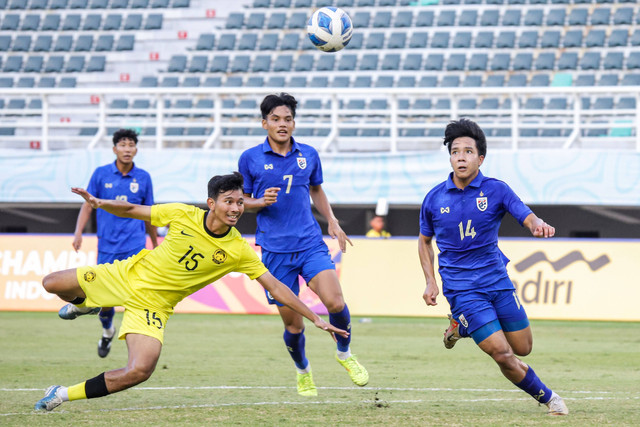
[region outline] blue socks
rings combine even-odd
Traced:
[[[552,395],[552,391],[543,383],[541,381],[535,373],[533,369],[529,366],[528,370],[523,380],[515,385],[524,391],[529,394],[540,403],[546,403],[550,400]]]
[[[298,369],[303,370],[307,368],[309,363],[305,355],[305,340],[304,329],[300,334],[295,334],[291,333],[285,329],[283,337],[288,351],[295,364]]]
[[[351,331],[351,326],[350,313],[348,308],[345,303],[343,310],[337,313],[329,313],[330,324],[338,328],[345,330],[350,333]],[[349,350],[349,346],[351,339],[351,335],[347,338],[345,338],[336,334],[337,344],[337,350],[341,352],[346,352]]]
[[[114,315],[115,315],[115,310],[113,307],[109,309],[111,310],[105,311],[101,311],[99,314],[99,319],[104,329],[109,329],[112,327]]]

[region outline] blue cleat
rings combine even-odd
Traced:
[[[62,404],[63,402],[62,398],[57,395],[57,391],[62,387],[58,385],[51,386],[45,391],[45,396],[41,399],[35,404],[34,409],[41,411],[43,410],[50,411]]]
[[[70,303],[61,308],[58,313],[59,317],[66,320],[72,320],[80,316],[89,314],[91,315],[95,315],[99,313],[101,309],[100,307],[78,307]]]

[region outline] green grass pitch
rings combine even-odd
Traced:
[[[307,323],[307,352],[319,391],[318,397],[304,399],[295,392],[295,370],[282,342],[282,325],[278,316],[202,315],[175,314],[168,323],[163,351],[157,369],[149,381],[129,390],[99,399],[66,403],[48,414],[31,410],[47,386],[54,384],[71,385],[126,364],[126,344],[116,341],[109,357],[100,360],[95,349],[101,328],[95,317],[64,321],[52,313],[0,312],[0,426],[80,425],[105,426],[122,425],[323,425],[428,425],[491,426],[556,425],[640,425],[640,323],[533,321],[534,351],[525,359],[548,386],[563,396],[571,412],[568,417],[549,417],[535,401],[503,378],[496,365],[469,340],[460,341],[453,350],[445,350],[441,340],[447,319],[373,318],[368,323],[354,317],[352,350],[370,372],[370,383],[364,388],[355,387],[334,358],[334,345],[329,336]],[[116,315],[117,326],[122,314]]]

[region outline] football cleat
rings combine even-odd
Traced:
[[[364,386],[368,383],[369,377],[368,372],[364,366],[359,363],[354,355],[351,356],[345,360],[341,360],[336,354],[336,359],[347,371],[353,383],[359,386]]]
[[[545,404],[549,409],[547,413],[549,415],[568,415],[569,413],[568,408],[561,397],[554,392],[552,392],[552,395],[549,401]]]
[[[302,396],[318,396],[317,389],[314,383],[311,371],[307,373],[303,374],[297,373],[297,389],[298,393]]]
[[[34,409],[37,410],[43,410],[50,411],[62,404],[63,402],[62,398],[57,395],[57,391],[62,387],[56,384],[55,386],[50,386],[45,392],[45,396],[36,403]]]
[[[449,327],[445,331],[443,340],[445,348],[452,349],[460,338],[462,338],[459,333],[459,323],[455,320],[451,314],[447,314],[450,323]]]
[[[99,341],[98,344],[98,353],[99,357],[104,358],[109,354],[111,347],[112,341],[116,335],[116,334],[115,330],[114,333],[112,337],[106,337],[102,336]]]
[[[59,310],[58,314],[60,318],[67,320],[72,320],[80,316],[89,314],[91,315],[95,315],[99,313],[101,309],[100,307],[78,307],[73,304],[69,303],[64,306]]]

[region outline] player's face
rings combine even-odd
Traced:
[[[484,160],[484,156],[479,156],[475,140],[469,137],[459,137],[454,140],[451,145],[450,162],[452,166],[455,178],[459,181],[467,184],[473,180],[478,174],[480,166]]]
[[[289,143],[295,126],[295,122],[291,110],[286,106],[282,105],[273,109],[266,118],[262,120],[262,125],[265,130],[267,130],[268,137],[270,141],[279,144],[285,144]]]
[[[216,222],[224,224],[227,226],[235,226],[238,220],[244,212],[244,195],[241,189],[232,190],[219,194],[216,200],[210,199],[209,206],[213,212]]]
[[[113,148],[113,151],[116,156],[119,163],[123,165],[130,165],[133,161],[133,159],[137,153],[137,148],[136,144],[132,139],[126,138],[122,138],[117,142]]]

